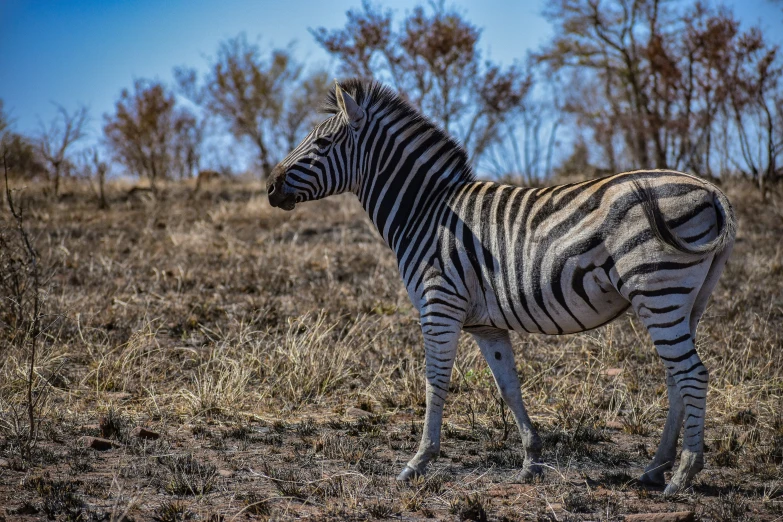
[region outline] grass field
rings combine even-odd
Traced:
[[[426,478],[404,486],[394,480],[417,446],[424,413],[423,354],[417,315],[408,301],[392,255],[351,196],[302,205],[290,214],[270,207],[258,184],[217,182],[194,196],[187,187],[172,185],[157,199],[116,186],[110,188],[110,210],[100,210],[85,188],[69,187],[58,202],[47,201],[34,186],[15,195],[30,206],[24,222],[39,250],[43,309],[33,386],[38,443],[28,449],[27,385],[30,344],[19,336],[20,319],[6,283],[0,313],[0,520],[206,520],[287,519],[622,520],[625,514],[691,510],[702,520],[783,520],[783,197],[772,193],[764,203],[753,188],[740,183],[724,186],[741,220],[737,244],[700,327],[698,349],[711,374],[707,419],[707,464],[690,491],[671,500],[635,480],[654,453],[665,417],[667,399],[662,366],[640,324],[629,314],[598,330],[571,336],[514,336],[517,364],[528,409],[544,440],[545,477],[531,484],[515,479],[522,460],[519,437],[473,340],[463,337],[447,404],[441,455]],[[0,277],[10,278],[8,260],[24,253],[4,201],[0,225],[7,240]],[[113,441],[113,448],[102,452],[84,445],[100,434]],[[137,425],[161,435],[156,439],[137,437]]]

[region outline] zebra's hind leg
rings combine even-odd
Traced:
[[[671,370],[673,378],[682,398],[684,409],[683,447],[679,466],[665,490],[665,496],[673,495],[690,486],[692,479],[704,466],[704,432],[706,405],[706,399],[708,384],[708,372],[693,348],[691,348],[692,355],[677,365]]]
[[[697,354],[688,321],[684,319],[658,328],[660,319],[642,315],[643,320],[652,338],[657,351],[673,381],[674,388],[670,388],[670,393],[677,391],[682,402],[683,427],[683,447],[679,466],[665,490],[665,495],[673,495],[688,487],[696,474],[703,469],[704,424],[708,383],[708,372]],[[674,424],[677,418],[670,414],[672,418],[672,425],[667,422],[670,431],[665,431],[662,445],[670,444],[672,439],[676,440],[678,430]],[[683,302],[678,308],[688,312],[685,317],[689,317],[691,306]],[[663,447],[662,457],[668,459],[668,447]]]
[[[676,442],[684,417],[685,423],[683,441],[683,450],[679,467],[665,491],[666,496],[675,494],[689,485],[692,477],[704,467],[703,448],[704,428],[708,382],[708,370],[704,366],[695,351],[696,331],[700,320],[706,308],[708,300],[718,281],[733,248],[733,242],[712,260],[706,277],[699,289],[687,320],[691,337],[681,350],[691,349],[680,357],[690,356],[686,359],[677,362],[677,370],[672,370],[669,361],[661,355],[667,366],[667,381],[670,409],[661,444],[653,462],[657,462],[666,442],[671,445],[661,458],[662,463],[670,454],[672,462],[676,451]],[[672,399],[675,391],[679,391],[680,401],[676,406],[679,418],[676,431],[672,432],[667,431],[674,407]]]
[[[424,336],[426,377],[426,409],[424,425],[418,451],[398,476],[397,481],[406,481],[418,475],[423,475],[430,460],[439,455],[443,412],[461,329],[461,322],[448,318],[445,313],[440,312],[424,311],[421,324]]]
[[[470,329],[478,345],[492,372],[497,386],[503,399],[512,411],[523,441],[525,456],[521,478],[528,479],[541,474],[540,457],[542,446],[541,440],[531,422],[523,403],[518,375],[516,371],[514,355],[508,332],[504,330],[492,328],[483,328],[479,330]]]
[[[679,390],[667,369],[666,376],[669,410],[660,443],[652,462],[646,467],[644,473],[639,480],[644,483],[657,486],[662,486],[666,483],[664,473],[672,469],[676,457],[678,436],[681,430],[684,414],[683,404]]]

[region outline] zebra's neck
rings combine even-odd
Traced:
[[[362,205],[386,242],[400,260],[417,236],[434,229],[429,221],[439,213],[432,211],[446,204],[456,189],[473,179],[466,153],[456,142],[431,123],[414,114],[401,115],[392,113],[369,124],[365,134],[365,145],[360,156],[362,174],[355,189]]]

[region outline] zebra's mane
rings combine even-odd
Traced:
[[[421,133],[429,132],[453,148],[454,155],[458,158],[456,168],[461,172],[460,181],[474,181],[475,177],[466,151],[460,143],[419,111],[400,95],[387,86],[377,81],[358,78],[352,78],[339,83],[341,88],[352,96],[356,102],[367,111],[380,107],[390,110],[388,112],[409,117],[419,128]],[[336,114],[340,111],[336,98],[334,86],[332,86],[320,111],[329,114]]]

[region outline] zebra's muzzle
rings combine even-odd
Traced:
[[[296,195],[284,192],[284,175],[275,174],[273,171],[273,176],[269,183],[267,188],[269,201],[271,206],[288,211],[293,210],[297,202]]]
[[[283,194],[282,191],[277,193],[271,192],[268,194],[270,205],[274,207],[284,209],[282,210],[290,211],[294,209],[296,205],[296,196],[292,194]]]

